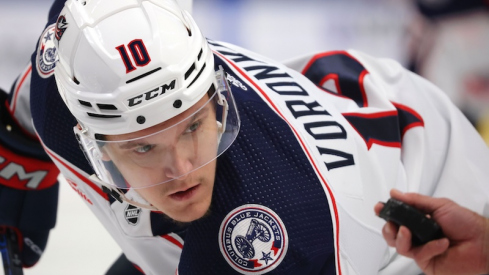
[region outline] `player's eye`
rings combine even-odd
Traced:
[[[198,121],[196,121],[189,126],[186,130],[185,133],[192,133],[196,131],[201,125],[202,124],[200,120]]]
[[[146,145],[142,145],[135,148],[134,151],[137,153],[142,154],[146,153],[155,147],[153,146],[155,145],[147,144]]]

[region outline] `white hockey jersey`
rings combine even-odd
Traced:
[[[447,197],[489,218],[489,150],[476,131],[440,90],[418,76],[411,73],[392,60],[379,59],[354,51],[324,52],[301,57],[281,64],[236,46],[209,40],[214,53],[216,66],[224,66],[243,123],[237,141],[218,159],[216,181],[210,215],[188,225],[174,224],[162,214],[116,201],[90,180],[92,170],[79,148],[72,129],[76,123],[58,94],[49,60],[45,56],[49,45],[41,45],[55,28],[49,24],[40,40],[39,51],[33,55],[32,67],[15,90],[10,106],[17,106],[14,114],[28,130],[30,123],[27,114],[32,114],[33,125],[46,151],[66,179],[76,190],[114,238],[129,259],[146,274],[345,274],[418,274],[422,272],[412,260],[400,256],[387,246],[381,235],[383,220],[375,216],[373,208],[378,201],[387,201],[391,188],[438,197]]]

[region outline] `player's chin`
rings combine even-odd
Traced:
[[[176,221],[185,223],[194,221],[199,219],[205,216],[209,209],[209,205],[202,205],[196,206],[192,205],[183,211],[176,211],[173,213],[168,213],[167,215],[171,218]]]
[[[199,219],[203,217],[208,213],[210,206],[211,201],[211,197],[196,201],[183,205],[178,205],[169,209],[163,212],[172,219],[179,222],[191,222]]]

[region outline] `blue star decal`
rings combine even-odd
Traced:
[[[270,257],[271,252],[270,252],[266,254],[262,251],[263,257],[259,260],[264,260],[266,265],[267,265],[269,260],[271,261],[274,259]]]
[[[51,40],[51,37],[53,33],[49,32],[48,32],[44,38],[45,39],[45,43],[50,40]]]

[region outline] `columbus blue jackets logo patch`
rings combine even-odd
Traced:
[[[281,262],[286,254],[288,246],[288,238],[285,226],[281,219],[275,212],[268,208],[260,205],[248,204],[239,207],[230,212],[225,218],[220,226],[219,239],[220,250],[223,256],[233,269],[243,274],[262,274],[270,271],[276,268]]]
[[[51,25],[47,27],[41,36],[38,46],[36,58],[36,67],[39,75],[44,78],[47,78],[53,74],[56,61],[57,61],[57,50],[54,43],[55,31],[55,25]]]

